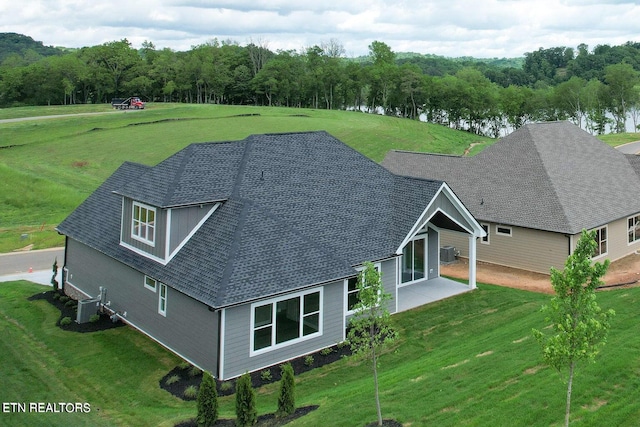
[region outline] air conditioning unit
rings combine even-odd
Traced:
[[[76,321],[80,324],[89,322],[91,316],[97,314],[98,312],[100,298],[92,298],[78,301],[78,308]]]
[[[440,262],[443,264],[447,264],[455,262],[456,258],[455,257],[455,248],[452,246],[445,246],[440,248]]]

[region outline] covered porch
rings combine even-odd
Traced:
[[[436,278],[414,282],[408,285],[402,286],[397,289],[396,312],[406,311],[416,307],[450,297],[473,290],[471,287],[463,283],[443,277],[436,277]]]

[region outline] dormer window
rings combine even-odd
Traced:
[[[133,201],[133,208],[132,223],[131,234],[132,238],[136,239],[149,245],[154,246],[155,242],[155,228],[156,209],[152,207]]]

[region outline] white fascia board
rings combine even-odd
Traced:
[[[174,251],[168,254],[166,263],[168,263],[182,248],[201,227],[210,217],[218,208],[222,203],[218,202],[208,212],[182,241],[176,248]],[[170,231],[168,226],[167,229],[167,245],[166,243],[167,253],[168,253],[170,247],[169,236]],[[172,209],[169,209],[168,216],[169,219],[168,224],[169,225]]]
[[[404,247],[417,233],[436,213],[441,212],[462,228],[475,237],[482,237],[486,234],[480,225],[460,200],[445,182],[443,183],[412,227],[398,248],[395,253],[399,255]],[[466,226],[452,218],[440,208],[436,209],[427,219],[427,213],[440,194],[444,194],[449,200],[469,223],[473,229],[471,230]]]

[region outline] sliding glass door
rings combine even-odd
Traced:
[[[401,282],[406,283],[425,278],[426,254],[426,236],[420,236],[411,241],[403,248],[402,263],[402,273]]]

